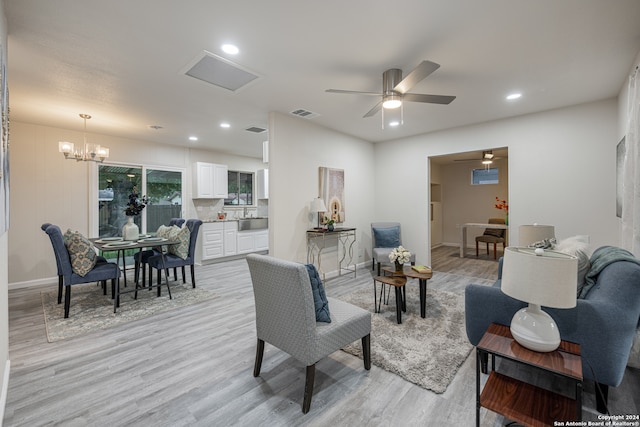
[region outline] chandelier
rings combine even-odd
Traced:
[[[74,150],[74,143],[66,141],[59,141],[59,151],[64,155],[65,159],[80,161],[87,161],[102,162],[109,157],[109,149],[106,147],[102,147],[97,144],[91,144],[87,142],[86,127],[86,121],[92,117],[87,114],[78,114],[84,121],[84,136],[83,147],[80,149]]]

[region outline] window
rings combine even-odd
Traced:
[[[249,173],[234,171],[228,171],[228,198],[225,198],[224,205],[230,205],[234,206],[241,205],[253,205],[253,173]]]
[[[472,169],[471,185],[499,184],[499,177],[498,168],[485,168],[481,169]]]
[[[181,217],[182,205],[182,172],[147,168],[143,166],[125,166],[100,164],[98,170],[98,229],[99,237],[105,237],[120,236],[122,227],[126,221],[125,208],[128,202],[128,195],[134,192],[138,193],[141,199],[144,195],[148,200],[147,205],[140,215],[135,217],[134,221],[138,226],[141,232],[148,231],[155,231],[162,224],[167,224],[172,217]]]

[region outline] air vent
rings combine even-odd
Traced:
[[[319,116],[319,114],[303,109],[297,109],[289,113],[293,115],[294,115],[308,119],[311,119]]]
[[[266,130],[267,129],[255,126],[254,126],[244,129],[249,132],[256,133],[262,133],[266,131]]]
[[[187,66],[183,73],[189,76],[231,91],[235,91],[243,87],[253,81],[259,78],[255,73],[251,72],[232,62],[204,50],[198,57]]]

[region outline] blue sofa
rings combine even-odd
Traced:
[[[543,308],[556,321],[562,340],[580,343],[583,362],[583,378],[596,382],[597,410],[605,413],[609,386],[617,387],[621,383],[628,360],[636,330],[640,325],[640,260],[635,259],[619,260],[609,260],[603,264],[603,255],[609,247],[601,247],[592,254],[591,261],[591,269],[587,276],[595,278],[595,284],[584,297],[577,300],[577,307],[570,309],[559,309]],[[469,340],[475,347],[491,323],[510,325],[513,314],[527,304],[503,294],[501,287],[502,259],[499,264],[498,279],[493,286],[469,285],[465,288],[466,332]],[[483,371],[486,372],[486,360],[482,360]],[[597,265],[599,270],[593,272]]]

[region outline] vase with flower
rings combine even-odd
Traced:
[[[325,216],[324,218],[324,222],[327,226],[327,230],[330,231],[334,231],[334,228],[335,220]]]
[[[134,192],[130,194],[128,203],[125,209],[125,213],[127,216],[127,223],[123,226],[122,233],[123,240],[137,240],[139,237],[139,228],[134,221],[135,217],[139,215],[146,206],[147,202],[146,197],[140,199],[134,188]]]
[[[494,205],[495,208],[499,210],[504,210],[505,212],[505,225],[508,225],[508,212],[509,208],[507,200],[503,200],[499,199],[496,195],[496,199],[495,197],[496,202]]]
[[[395,264],[395,271],[402,271],[404,263],[410,262],[411,258],[411,253],[406,249],[402,246],[396,247],[398,248],[393,248],[389,255],[389,260]]]

